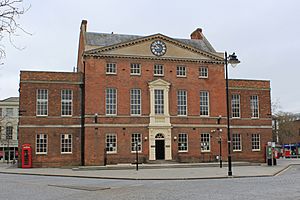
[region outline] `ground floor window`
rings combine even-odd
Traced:
[[[64,154],[68,153],[72,153],[72,135],[70,134],[61,134],[61,153]]]
[[[181,152],[187,152],[188,150],[188,137],[186,133],[180,133],[178,136],[178,151]]]
[[[139,133],[133,133],[131,137],[131,150],[132,152],[136,152],[137,149],[139,153],[140,151],[141,153],[142,149],[141,134]]]
[[[47,138],[47,134],[37,134],[36,137],[36,154],[47,154],[47,145],[48,141]]]
[[[201,152],[210,152],[210,134],[208,133],[202,133],[201,136]]]
[[[232,145],[233,151],[240,151],[242,150],[241,141],[241,135],[239,134],[232,134]]]
[[[260,149],[260,134],[252,134],[252,150],[255,151],[259,151]]]
[[[109,153],[116,153],[117,151],[117,138],[116,134],[110,133],[111,134],[106,134],[106,151]]]

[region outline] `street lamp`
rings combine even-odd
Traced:
[[[226,96],[227,114],[227,134],[228,152],[228,176],[232,176],[232,168],[231,151],[231,141],[230,128],[230,124],[229,103],[229,92],[228,75],[228,63],[232,65],[233,68],[237,66],[240,62],[237,58],[237,57],[234,53],[228,56],[226,51],[224,61],[225,61],[226,79]]]

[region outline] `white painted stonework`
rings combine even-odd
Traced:
[[[164,136],[165,146],[165,160],[170,160],[172,159],[171,138],[171,127],[169,111],[169,91],[170,83],[161,79],[156,80],[149,83],[150,95],[150,114],[149,135],[149,160],[156,160],[155,143],[156,139],[158,139],[154,137],[158,134],[162,134]],[[159,89],[164,91],[164,114],[162,115],[155,115],[154,102],[154,91],[155,89]]]

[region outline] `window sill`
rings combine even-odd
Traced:
[[[262,150],[258,149],[253,149],[252,152],[260,152]]]
[[[178,153],[188,153],[188,151],[178,151]]]
[[[61,152],[61,155],[71,155],[73,153],[71,152]]]
[[[117,152],[106,152],[106,154],[117,154]]]
[[[165,75],[163,74],[154,74],[154,77],[163,77]]]
[[[106,73],[106,75],[117,75],[117,73]]]
[[[242,150],[233,150],[233,152],[242,152]]]
[[[208,79],[208,77],[200,76],[199,75],[199,79]]]
[[[177,75],[177,78],[187,78],[187,76],[183,76]]]
[[[137,152],[135,151],[131,151],[132,154],[135,154]],[[142,151],[138,151],[138,154],[142,153]]]
[[[210,150],[204,151],[206,150],[202,150],[201,153],[210,153],[211,151]]]

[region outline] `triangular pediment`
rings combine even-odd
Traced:
[[[222,62],[224,58],[217,53],[207,52],[189,45],[183,43],[175,39],[170,38],[161,34],[155,34],[155,35],[139,38],[134,40],[121,43],[109,46],[99,48],[91,50],[85,52],[85,55],[89,56],[108,56],[127,57],[131,57],[153,59],[168,59],[191,60],[200,60],[210,62],[215,62],[213,61]],[[160,41],[164,43],[165,47],[165,51],[163,55],[155,55],[151,50],[151,46],[155,41]]]
[[[171,85],[170,83],[162,79],[156,79],[156,80],[149,82],[149,86],[152,87],[165,87]]]

